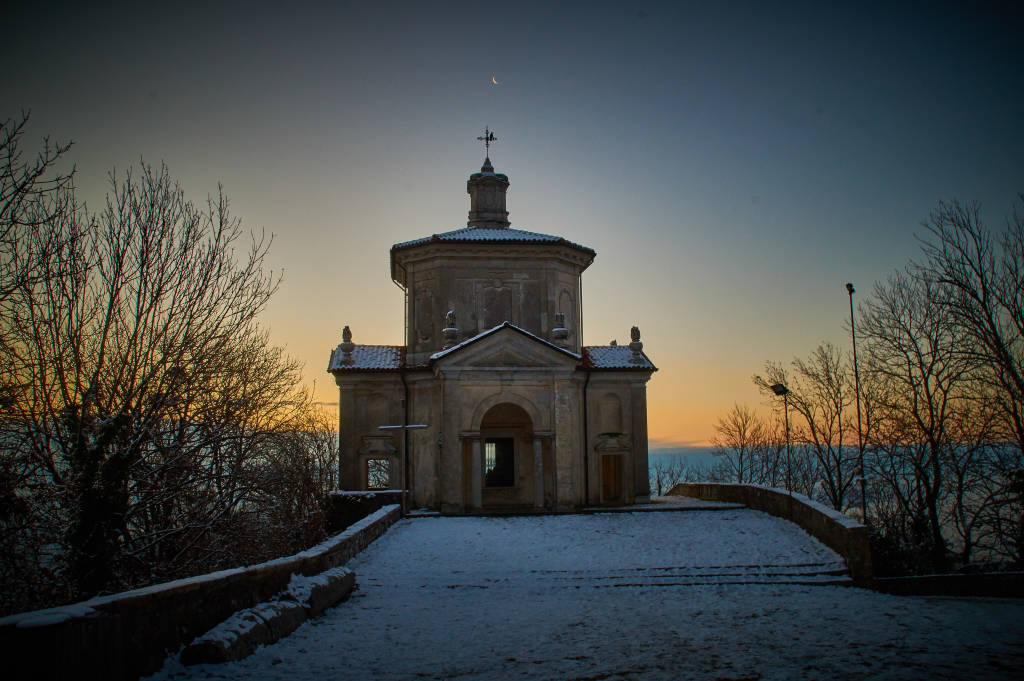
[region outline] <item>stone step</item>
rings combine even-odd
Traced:
[[[559,589],[563,588],[574,589],[636,587],[646,588],[655,587],[685,587],[735,585],[789,585],[812,586],[852,586],[855,582],[848,576],[822,575],[806,575],[802,576],[774,577],[751,576],[738,578],[709,576],[683,576],[667,580],[646,580],[642,579],[581,582],[549,582],[547,586]],[[462,589],[478,589],[500,588],[506,585],[497,580],[489,583],[457,583],[442,585],[447,589],[455,590]]]
[[[853,581],[847,568],[841,561],[840,562],[751,565],[672,566],[633,568],[610,570],[539,570],[506,572],[503,577],[479,579],[466,575],[465,581],[457,577],[455,582],[441,585],[448,589],[471,588],[475,589],[495,587],[529,581],[541,586],[550,586],[558,588],[592,588],[768,584],[811,585],[852,585]]]
[[[788,585],[811,586],[853,586],[853,579],[832,577],[817,579],[810,578],[794,579],[693,579],[658,582],[641,581],[635,582],[623,582],[587,585],[593,588],[648,587],[681,587],[704,586],[737,585]]]

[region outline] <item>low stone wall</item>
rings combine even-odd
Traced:
[[[401,505],[403,513],[408,510],[405,506],[405,490],[389,490],[355,491],[336,490],[328,494],[325,501],[325,530],[330,533],[339,532],[386,505],[396,504]]]
[[[235,613],[269,599],[286,588],[293,574],[314,575],[343,564],[384,533],[402,515],[399,505],[387,505],[344,531],[307,551],[257,565],[221,571],[50,609],[18,614],[0,619],[0,654],[11,678],[40,679],[101,678],[110,680],[133,679],[158,670],[169,652],[175,651]]]
[[[947,574],[877,578],[871,583],[871,587],[881,592],[898,595],[925,595],[1024,598],[1024,572],[1005,572],[1001,573]]]
[[[872,579],[873,571],[868,533],[866,527],[836,511],[796,493],[791,494],[785,490],[760,486],[724,483],[679,483],[668,492],[669,496],[684,496],[702,499],[736,503],[792,521],[844,558],[854,580],[865,585]]]

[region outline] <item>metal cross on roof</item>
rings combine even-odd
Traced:
[[[497,139],[493,132],[489,130],[489,128],[485,127],[485,135],[477,137],[477,141],[483,141],[485,144],[485,154],[489,159],[489,144]]]

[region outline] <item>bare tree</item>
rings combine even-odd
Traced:
[[[788,401],[792,419],[794,414],[799,425],[793,425],[791,438],[800,443],[813,460],[812,468],[817,478],[815,487],[820,490],[820,496],[835,509],[843,511],[850,505],[849,492],[856,478],[857,453],[843,445],[850,421],[846,413],[853,400],[850,371],[838,349],[827,343],[818,346],[807,360],[794,359],[792,363],[793,373],[790,377],[781,365],[770,362],[766,365],[766,377],[754,376],[754,382],[766,396],[772,394],[770,386],[777,383],[784,383],[789,388]]]
[[[952,445],[945,453],[943,463],[945,492],[943,525],[945,535],[951,537],[961,566],[972,562],[978,548],[989,555],[993,555],[994,534],[985,521],[1000,500],[999,492],[1005,486],[999,483],[1003,475],[998,466],[998,450],[1002,447],[995,437],[998,415],[990,400],[985,399],[983,387],[976,384],[967,388],[968,399],[962,400],[952,414],[947,427]]]
[[[722,460],[730,471],[730,478],[741,484],[746,483],[759,483],[764,482],[753,473],[758,468],[756,458],[767,439],[767,429],[764,423],[751,409],[744,405],[735,404],[731,410],[716,423],[716,434],[712,439],[714,454]]]
[[[982,222],[979,203],[974,202],[963,204],[955,200],[948,203],[942,202],[924,225],[928,234],[922,239],[923,261],[912,270],[915,276],[942,287],[944,295],[937,302],[943,311],[973,342],[963,347],[988,369],[984,375],[1005,418],[1006,435],[1016,441],[1019,449],[1024,453],[1024,284],[1024,215],[1016,211],[1007,222],[1005,230],[997,236]],[[1024,194],[1021,194],[1019,208],[1024,210]]]
[[[989,449],[988,474],[980,478],[979,493],[992,502],[986,504],[981,511],[981,536],[977,542],[995,559],[1006,562],[1014,569],[1024,568],[1024,471],[1018,451],[1004,446],[994,446]]]
[[[784,487],[787,479],[791,480],[799,479],[799,469],[793,465],[792,445],[787,449],[785,426],[783,418],[774,418],[771,422],[763,421],[763,438],[755,447],[750,478],[752,482],[776,488]],[[795,485],[795,489],[805,489]]]
[[[655,496],[662,496],[666,494],[677,484],[684,481],[686,476],[686,466],[681,459],[668,460],[664,457],[656,457],[649,468],[649,478],[650,488],[655,491]]]
[[[861,306],[861,326],[871,373],[876,380],[890,385],[889,426],[875,441],[875,446],[886,455],[887,475],[911,518],[920,518],[927,523],[933,565],[939,569],[946,563],[946,543],[943,533],[943,515],[948,489],[945,478],[949,462],[967,456],[961,440],[967,433],[954,437],[954,422],[967,416],[970,379],[977,364],[964,350],[968,340],[959,327],[941,312],[942,288],[930,280],[895,274],[884,284],[876,285],[873,296]]]
[[[68,528],[63,536],[77,593],[87,596],[123,584],[133,556],[153,558],[158,544],[168,548],[176,531],[151,523],[146,533],[139,505],[163,506],[169,518],[189,500],[172,498],[181,488],[153,487],[153,480],[207,477],[210,486],[201,493],[217,497],[219,518],[231,516],[253,481],[242,474],[248,445],[284,417],[279,395],[287,395],[297,379],[297,370],[281,360],[255,326],[256,317],[276,289],[278,279],[264,270],[269,238],[251,238],[240,260],[235,252],[246,236],[222,193],[201,209],[188,202],[165,168],[144,167],[112,180],[105,211],[93,218],[75,202],[71,184],[59,210],[28,233],[26,247],[40,257],[45,275],[23,283],[8,297],[3,369],[12,396],[8,435],[21,445],[7,457],[19,462],[22,480],[42,481],[63,492],[56,504]],[[192,539],[175,548],[182,553]]]
[[[62,203],[68,194],[60,191],[70,183],[73,171],[63,173],[55,171],[57,163],[70,147],[70,143],[52,144],[48,138],[43,139],[41,149],[29,160],[22,146],[22,140],[29,122],[29,113],[24,113],[17,119],[7,118],[0,126],[0,301],[7,299],[17,288],[44,274],[41,261],[44,254],[26,247],[29,236],[52,219],[55,214],[65,208]]]
[[[310,511],[308,504],[287,496],[298,491],[282,482],[292,476],[303,476],[308,456],[297,451],[302,430],[309,427],[309,392],[297,389],[301,367],[268,344],[265,333],[254,332],[240,338],[227,351],[216,374],[203,377],[195,386],[177,391],[170,412],[150,434],[152,438],[141,451],[129,484],[129,500],[122,539],[122,558],[140,570],[145,568],[158,579],[169,579],[232,564],[252,562],[296,548],[306,537],[294,527],[304,523],[296,514]]]
[[[1024,198],[1022,194],[1004,229],[995,233],[983,222],[979,203],[942,202],[925,223],[926,234],[921,238],[924,259],[913,265],[912,273],[918,278],[934,281],[942,288],[941,311],[968,338],[961,351],[976,362],[978,369],[975,375],[980,385],[974,395],[985,404],[994,406],[997,416],[986,452],[987,470],[975,487],[984,490],[985,503],[978,512],[983,518],[981,544],[994,553],[1020,564],[1024,542],[1024,494],[1020,484],[1024,477],[1024,285]]]

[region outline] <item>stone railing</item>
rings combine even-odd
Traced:
[[[286,588],[293,574],[314,575],[343,564],[384,533],[401,515],[401,506],[389,504],[339,534],[306,551],[253,566],[231,569],[156,585],[55,608],[18,614],[0,619],[0,652],[9,678],[34,679],[104,678],[112,681],[135,678],[158,670],[169,652],[173,652],[235,613],[269,599]]]
[[[802,495],[779,489],[753,485],[722,483],[681,483],[676,485],[667,493],[671,496],[684,496],[702,499],[736,503],[792,521],[844,558],[854,580],[867,586],[873,575],[869,537],[865,526],[842,514]]]
[[[936,574],[912,576],[875,578],[871,587],[884,593],[898,595],[924,595],[1014,598],[1024,598],[1024,571],[1006,572],[975,573],[959,574]]]

